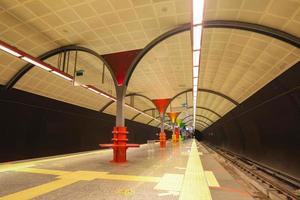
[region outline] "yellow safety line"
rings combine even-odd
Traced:
[[[205,174],[203,168],[198,152],[195,140],[193,140],[190,155],[188,160],[187,167],[184,178],[180,195],[179,200],[212,200],[208,184],[206,180]]]
[[[66,159],[82,156],[90,155],[95,154],[102,153],[106,153],[112,150],[96,150],[98,151],[94,151],[85,153],[80,153],[69,155],[60,156],[52,158],[44,158],[36,160],[20,162],[11,162],[0,164],[0,172],[11,171],[22,168],[25,168],[35,166],[38,164],[46,162],[61,160]]]
[[[70,172],[58,170],[50,170],[46,169],[34,168],[20,168],[22,169],[17,169],[13,171],[24,172],[32,173],[43,174],[52,175],[56,175],[58,176],[63,175],[67,173],[71,173]]]
[[[71,184],[76,182],[79,180],[69,179],[62,179],[60,180],[52,181],[52,182],[44,184],[31,188],[25,190],[9,195],[0,198],[0,199],[5,200],[24,200],[31,199],[35,197],[39,196],[43,194],[48,193],[55,190]]]
[[[212,171],[205,171],[205,175],[207,182],[210,188],[211,187],[220,187],[220,186],[217,180]]]

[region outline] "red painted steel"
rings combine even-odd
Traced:
[[[166,146],[166,134],[163,132],[161,132],[159,138],[160,144],[160,148],[165,148]]]
[[[110,54],[102,55],[102,56],[104,59],[110,66],[116,78],[118,85],[121,86],[123,85],[126,74],[133,61],[138,54],[141,50],[142,49],[137,49],[139,50],[135,50],[120,52]]]
[[[156,106],[160,114],[162,114],[166,111],[165,110],[167,107],[171,99],[169,98],[165,99],[154,99],[152,100],[153,102]]]
[[[113,140],[113,144],[101,144],[98,146],[107,148],[108,147],[113,148],[113,158],[112,162],[120,163],[127,162],[126,157],[126,152],[128,148],[133,147],[138,147],[141,145],[137,144],[127,144],[128,139],[127,138],[127,133],[128,135],[127,128],[128,127],[114,127],[113,132],[112,130],[113,135],[112,142]]]

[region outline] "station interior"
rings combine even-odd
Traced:
[[[300,0],[0,0],[0,200],[151,200],[300,200]]]

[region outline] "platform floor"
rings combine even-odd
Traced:
[[[234,179],[206,150],[201,144],[192,139],[179,144],[168,143],[166,149],[160,149],[158,144],[152,145],[143,145],[137,149],[129,149],[127,157],[129,161],[123,164],[110,163],[109,161],[112,157],[112,150],[101,150],[84,153],[68,155],[11,163],[6,163],[0,164],[0,200],[15,200],[29,199],[44,200],[60,200],[58,199],[71,200],[141,200],[156,199],[171,200],[175,199],[186,200],[251,200],[251,197]]]

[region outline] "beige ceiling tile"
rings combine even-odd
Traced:
[[[111,14],[105,14],[101,16],[101,17],[103,21],[106,25],[111,25],[116,24],[120,22],[120,20],[117,14],[113,13],[109,13]]]
[[[116,24],[108,27],[113,34],[116,35],[128,32],[126,31],[126,27],[122,24]]]
[[[155,12],[157,17],[172,16],[174,16],[176,14],[175,5],[174,7],[174,2],[162,2],[164,3],[159,3],[154,5]]]
[[[12,27],[18,24],[19,22],[14,16],[7,12],[1,12],[0,15],[0,22],[5,25],[9,27]]]
[[[243,1],[239,0],[229,0],[223,1],[225,0],[221,0],[219,1],[218,2],[218,8],[223,9],[239,9],[241,6]]]
[[[93,32],[91,31],[88,31],[81,33],[81,35],[84,39],[85,40],[93,40],[97,39],[97,35]]]
[[[159,27],[158,22],[157,24],[157,20],[151,19],[147,20],[143,20],[141,23],[145,30],[158,29]]]
[[[97,14],[102,15],[103,13],[112,12],[113,10],[112,6],[110,5],[109,0],[95,0],[90,3],[91,7],[95,10]]]
[[[191,22],[191,16],[188,12],[188,14],[184,14],[180,15],[177,16],[177,24],[183,24]]]
[[[39,18],[35,18],[31,20],[30,20],[27,22],[25,23],[29,26],[34,27],[38,30],[43,30],[40,32],[43,32],[50,29],[50,26],[45,22]]]
[[[267,26],[276,28],[281,29],[286,22],[287,21],[283,18],[278,17],[273,15],[263,15],[265,16],[261,19],[261,23]]]
[[[133,40],[137,40],[144,39],[146,36],[144,32],[142,31],[138,31],[136,32],[131,32],[130,34]]]
[[[126,23],[124,24],[129,32],[137,31],[141,31],[142,29],[141,23],[138,21],[134,21],[136,22],[132,22]]]
[[[295,22],[290,22],[282,29],[285,31],[298,37],[300,37],[300,31],[299,33],[300,27],[300,21],[299,23]]]
[[[247,22],[256,23],[258,24],[262,17],[262,14],[257,12],[248,11],[244,10],[246,11],[241,11],[239,14],[238,20],[241,21]]]
[[[224,20],[236,20],[238,16],[238,12],[239,14],[238,10],[219,10],[216,15],[217,15],[217,18]]]
[[[261,12],[265,11],[271,1],[269,0],[244,0],[244,2],[242,8],[246,10],[249,10],[257,12]]]
[[[150,5],[148,6],[136,7],[135,10],[139,18],[140,19],[144,19],[155,18],[155,15],[153,7]]]
[[[103,28],[99,28],[94,30],[98,37],[101,38],[106,37],[112,34],[112,33],[108,28],[104,27]]]
[[[124,34],[120,34],[115,37],[119,40],[120,43],[124,42],[128,42],[132,40],[129,34],[125,33]]]
[[[22,5],[21,6],[17,6],[10,9],[9,8],[9,12],[12,16],[13,15],[19,20],[26,21],[31,19],[35,17],[35,15],[28,9]],[[1,14],[0,17],[1,19]]]
[[[23,36],[17,32],[9,29],[8,30],[4,32],[1,34],[1,38],[6,40],[10,43],[13,44],[23,39]]]
[[[41,2],[43,1],[36,0],[34,1],[27,2],[23,5],[25,6],[30,10],[37,16],[42,16],[47,14],[51,12],[51,10],[46,6]]]
[[[118,14],[122,21],[127,21],[125,22],[133,21],[137,19],[137,16],[134,9],[128,9],[120,11],[119,10]]]
[[[129,0],[111,0],[109,1],[116,10],[125,9],[127,9],[131,7],[131,4]]]
[[[87,30],[89,29],[88,24],[87,26],[84,22],[80,21],[76,21],[78,22],[74,22],[68,25],[71,25],[69,26],[73,28],[75,32],[81,33],[82,31]]]
[[[81,4],[83,5],[79,5],[75,7],[73,7],[73,8],[78,15],[83,18],[88,18],[96,15],[96,12],[87,4]]]
[[[166,30],[166,31],[172,29],[176,24],[176,18],[174,17],[162,17],[158,19],[159,23],[161,29]]]
[[[75,12],[75,11],[72,10],[74,9],[67,8],[62,10],[61,10],[57,12],[57,14],[61,19],[67,23],[73,22],[81,19],[79,17]]]
[[[48,24],[48,25],[52,27],[56,27],[64,24],[64,23],[56,14],[52,13],[50,14],[49,14],[45,16],[41,17],[42,20]]]
[[[273,3],[272,3],[268,12],[271,14],[280,16],[281,17],[285,17],[289,18],[293,16],[293,15],[300,6],[300,2],[295,1],[291,0],[273,0]]]

